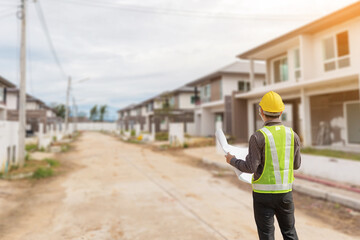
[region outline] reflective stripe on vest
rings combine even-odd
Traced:
[[[280,127],[282,131],[281,135],[277,135],[277,138],[281,136],[282,148],[279,150],[281,155],[281,160],[283,164],[283,178],[281,178],[280,162],[279,161],[278,152],[276,148],[276,144],[272,133],[269,129],[265,127],[260,130],[266,136],[265,140],[268,144],[268,146],[265,142],[265,161],[269,161],[273,164],[273,172],[274,176],[269,178],[272,170],[271,165],[266,166],[269,162],[265,162],[263,172],[259,179],[255,181],[253,180],[252,186],[254,191],[263,192],[282,192],[291,191],[292,187],[292,182],[293,178],[291,178],[289,183],[289,176],[293,169],[290,165],[293,148],[293,133],[291,128],[286,127],[282,126],[273,126],[276,130]],[[267,175],[266,176],[262,179],[263,175]],[[270,159],[267,159],[271,157],[272,162]],[[270,151],[270,156],[269,154],[269,149]]]

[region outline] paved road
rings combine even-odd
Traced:
[[[253,218],[251,194],[238,188],[227,181],[213,176],[211,172],[188,164],[183,156],[176,156],[152,151],[139,145],[125,144],[112,137],[98,133],[83,133],[75,145],[76,150],[66,154],[64,164],[76,165],[74,170],[43,183],[28,191],[26,197],[16,200],[11,206],[13,210],[5,217],[0,219],[0,239],[18,240],[97,239],[179,239],[183,240],[216,239],[258,239]],[[332,229],[327,225],[297,210],[296,215],[298,233],[301,239],[355,239]],[[281,239],[278,229],[276,239]],[[13,194],[20,194],[18,189]]]

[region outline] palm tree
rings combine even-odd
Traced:
[[[100,121],[103,122],[104,121],[104,117],[107,111],[107,105],[104,105],[100,107],[99,111],[100,117]]]
[[[96,121],[98,117],[98,112],[97,105],[95,105],[91,108],[90,113],[90,118],[92,121]]]

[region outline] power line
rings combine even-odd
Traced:
[[[35,8],[41,24],[46,37],[48,43],[53,56],[58,67],[61,73],[64,77],[65,78],[67,78],[67,75],[64,70],[61,64],[57,54],[51,38],[49,30],[47,26],[46,22],[42,9],[41,5],[39,0],[37,0],[35,3]]]
[[[62,0],[62,2],[84,6],[100,8],[115,9],[119,10],[136,12],[154,14],[175,15],[191,17],[215,18],[230,19],[258,20],[292,20],[296,21],[309,19],[312,16],[308,15],[299,16],[287,15],[278,15],[250,14],[246,14],[230,12],[211,12],[183,9],[160,8],[148,7],[137,5],[133,5],[118,3],[114,3],[95,1],[69,0]]]

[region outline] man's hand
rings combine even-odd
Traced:
[[[225,156],[227,163],[231,164],[230,163],[231,159],[235,157],[236,156],[229,154],[231,153],[227,153],[227,155],[225,155]]]

